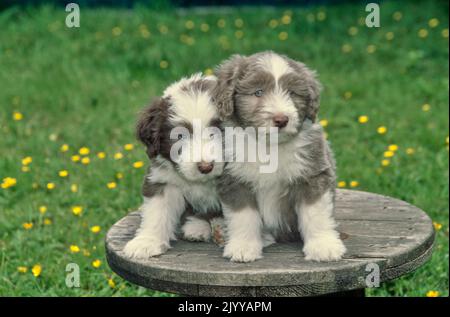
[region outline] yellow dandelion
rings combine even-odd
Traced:
[[[208,32],[210,28],[209,24],[206,23],[202,23],[200,26],[200,30],[203,32]]]
[[[348,53],[352,51],[352,46],[349,44],[343,44],[341,48],[342,52],[344,53]]]
[[[204,75],[208,76],[213,75],[213,70],[210,68],[206,68],[208,69],[205,69],[203,73],[204,73]]]
[[[388,146],[388,150],[394,152],[398,150],[399,149],[398,145],[394,144],[392,144]]]
[[[116,285],[112,278],[108,279],[108,284],[110,288],[115,288],[116,286]]]
[[[77,216],[81,215],[81,214],[83,211],[83,207],[81,206],[72,206],[72,208],[71,209],[73,214]]]
[[[281,23],[287,25],[291,23],[291,16],[289,15],[284,15],[281,19]]]
[[[320,125],[323,127],[327,127],[329,123],[328,120],[324,119],[323,119],[319,121]]]
[[[447,38],[449,37],[449,31],[447,27],[445,30],[444,28],[441,32],[442,37]]]
[[[94,226],[93,226],[90,228],[91,232],[95,233],[99,233],[101,231],[101,227],[97,225],[96,225]]]
[[[350,182],[350,187],[354,188],[359,186],[359,182],[354,180]]]
[[[71,192],[75,193],[78,192],[78,185],[76,184],[72,184],[70,188]]]
[[[63,152],[67,152],[69,149],[69,145],[67,144],[63,144],[62,146],[61,144],[60,151]]]
[[[21,273],[26,273],[28,270],[29,269],[25,266],[18,266],[17,269],[18,272]]]
[[[317,20],[320,21],[324,21],[326,18],[326,13],[323,11],[321,11],[317,13]]]
[[[368,122],[369,121],[369,117],[366,115],[361,115],[360,117],[359,115],[358,121],[359,123],[364,124]]]
[[[124,147],[125,150],[130,151],[134,149],[134,145],[132,144],[125,144]]]
[[[87,147],[83,147],[79,149],[79,154],[84,156],[89,154],[90,153],[90,149]]]
[[[160,68],[162,69],[166,69],[168,68],[169,64],[166,60],[161,60],[159,64]]]
[[[137,161],[133,163],[133,167],[137,169],[142,167],[144,166],[144,162],[142,161]]]
[[[403,15],[400,11],[396,11],[395,13],[394,11],[393,18],[396,21],[400,21],[402,19]]]
[[[418,31],[418,36],[421,38],[426,38],[428,35],[428,30],[423,28]]]
[[[242,28],[244,24],[244,21],[240,18],[239,18],[235,20],[234,23],[237,28]]]
[[[25,222],[27,223],[23,223],[22,226],[25,230],[29,230],[33,228],[33,223],[29,222]]]
[[[441,230],[442,226],[442,224],[435,222],[433,222],[433,225],[436,231],[437,231]]]
[[[53,190],[56,186],[56,184],[51,182],[48,182],[46,186],[48,190]]]
[[[58,135],[55,133],[53,133],[49,135],[49,140],[54,142],[55,141],[58,139]]]
[[[354,36],[358,33],[358,28],[354,26],[353,26],[349,28],[348,31],[349,35]]]
[[[140,33],[142,37],[147,39],[148,38],[151,36],[151,32],[148,29],[146,25],[141,25],[139,29],[140,31]]]
[[[35,277],[39,277],[41,275],[42,271],[42,266],[39,264],[37,264],[33,266],[31,271],[32,271],[33,276]]]
[[[122,29],[120,27],[116,26],[117,27],[113,27],[112,31],[112,35],[118,37],[116,36],[120,36],[122,33]]]
[[[396,154],[392,151],[385,151],[383,155],[385,158],[391,158]]]
[[[16,185],[17,183],[17,182],[16,178],[9,177],[5,177],[7,178],[4,178],[2,183],[1,186],[4,189],[12,187]]]
[[[115,177],[118,179],[122,179],[123,177],[123,173],[119,172],[117,173],[116,173]]]
[[[387,32],[385,35],[385,38],[389,41],[393,40],[395,36],[394,37],[394,33],[390,31],[391,32]]]
[[[275,19],[271,19],[269,22],[269,27],[272,28],[272,29],[277,27],[278,25],[278,21]]]
[[[108,189],[113,189],[117,187],[117,183],[115,182],[108,182],[106,185]]]
[[[440,293],[440,292],[435,290],[431,290],[426,293],[426,297],[439,297]]]
[[[13,114],[13,120],[15,121],[19,121],[23,119],[23,115],[22,113],[18,111],[14,111]]]
[[[223,19],[219,19],[217,22],[217,26],[220,28],[224,28],[226,25],[226,21]]]
[[[44,221],[44,225],[51,225],[52,224],[52,220],[48,218],[45,218]]]
[[[383,134],[387,133],[387,127],[383,126],[381,126],[377,128],[377,133],[379,134]]]
[[[347,185],[348,184],[344,181],[339,181],[337,184],[338,188],[345,188]]]
[[[39,213],[41,214],[45,214],[47,211],[47,206],[43,205],[39,206]]]
[[[31,164],[33,160],[32,161],[32,157],[28,156],[22,159],[22,165],[26,165],[24,166]]]
[[[97,157],[100,159],[104,159],[106,157],[106,153],[104,152],[99,152],[98,154],[97,152]]]
[[[344,99],[348,100],[352,98],[352,92],[350,91],[346,91],[344,94]]]
[[[30,167],[28,166],[22,166],[21,168],[22,172],[29,172],[30,171]]]
[[[114,158],[115,160],[119,160],[123,158],[123,154],[120,152],[118,152],[114,154]]]
[[[195,25],[195,23],[191,20],[189,20],[185,22],[185,28],[189,30],[190,30],[194,29]]]
[[[90,158],[88,157],[84,157],[81,159],[81,163],[85,165],[88,165],[90,162]]]
[[[82,251],[84,256],[88,257],[89,256],[92,254],[88,251],[90,250],[84,249]]]
[[[279,40],[284,41],[288,39],[288,33],[284,31],[283,31],[279,33],[278,36]]]
[[[410,147],[406,149],[406,153],[409,155],[411,155],[415,153],[415,149]]]
[[[39,184],[35,182],[32,183],[32,188],[35,189],[39,188]]]
[[[438,26],[439,24],[439,20],[437,18],[433,18],[429,20],[428,25],[432,28],[434,28]]]
[[[60,172],[58,173],[60,177],[64,178],[68,176],[69,174],[70,173],[66,170],[60,170],[62,171],[58,171]]]
[[[101,260],[97,259],[93,261],[92,260],[92,265],[94,268],[98,268],[100,267],[102,263]]]
[[[79,155],[73,155],[71,158],[71,159],[73,162],[77,162],[81,160],[79,159],[81,159]]]
[[[425,104],[423,105],[422,106],[422,111],[426,112],[430,111],[431,107],[429,104]]]
[[[376,50],[376,46],[372,44],[370,45],[368,45],[366,49],[367,53],[371,54],[375,52]]]
[[[384,167],[386,167],[390,165],[390,160],[386,159],[384,159],[381,161],[381,165]]]
[[[70,247],[69,248],[71,253],[79,253],[80,251],[80,250],[79,246],[75,245],[70,245]]]

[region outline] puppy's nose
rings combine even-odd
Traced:
[[[197,164],[199,170],[201,174],[206,174],[210,173],[213,169],[214,167],[214,163],[212,162],[204,162],[202,161]]]
[[[275,116],[274,114],[273,120],[274,126],[280,128],[280,129],[286,127],[289,121],[289,119],[286,115],[282,114],[276,114]]]

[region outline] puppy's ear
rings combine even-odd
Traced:
[[[218,109],[219,115],[222,120],[230,116],[234,111],[234,95],[237,82],[244,70],[247,64],[247,58],[240,55],[233,55],[231,58],[219,65],[215,70],[215,74],[217,78],[217,84],[213,93]]]
[[[136,128],[136,133],[138,140],[142,142],[147,148],[147,153],[150,158],[156,157],[160,149],[161,129],[164,123],[168,116],[168,110],[169,102],[167,99],[159,98],[157,100],[153,101],[153,103],[142,111],[139,118]]]
[[[317,116],[320,106],[320,93],[322,89],[322,86],[318,80],[315,71],[310,70],[305,64],[291,60],[288,61],[290,65],[304,81],[304,83],[305,95],[304,96],[306,104],[306,118],[310,119],[314,123],[316,120]]]

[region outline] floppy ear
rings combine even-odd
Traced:
[[[232,57],[221,64],[216,68],[215,73],[217,79],[217,85],[213,93],[218,109],[219,115],[222,120],[231,115],[234,110],[234,96],[236,83],[242,74],[246,64],[246,57],[239,55],[233,55]]]
[[[159,152],[160,148],[161,129],[167,117],[168,111],[169,102],[167,99],[159,98],[148,107],[143,110],[140,115],[136,128],[136,133],[137,137],[147,148],[147,153],[150,159],[156,157]]]
[[[307,108],[306,111],[306,118],[311,120],[314,123],[316,120],[317,116],[320,106],[320,94],[322,87],[320,83],[317,79],[316,72],[311,70],[304,64],[293,60],[289,60],[290,65],[297,73],[300,76],[304,79],[304,83],[306,87],[301,87],[305,89],[305,99]]]

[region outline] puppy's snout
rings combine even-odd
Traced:
[[[289,119],[286,115],[282,114],[276,114],[275,116],[274,114],[273,120],[274,126],[280,128],[280,129],[286,127],[289,121]]]
[[[210,173],[213,169],[214,167],[214,163],[212,162],[204,162],[202,161],[197,164],[199,170],[201,174],[206,174]]]

